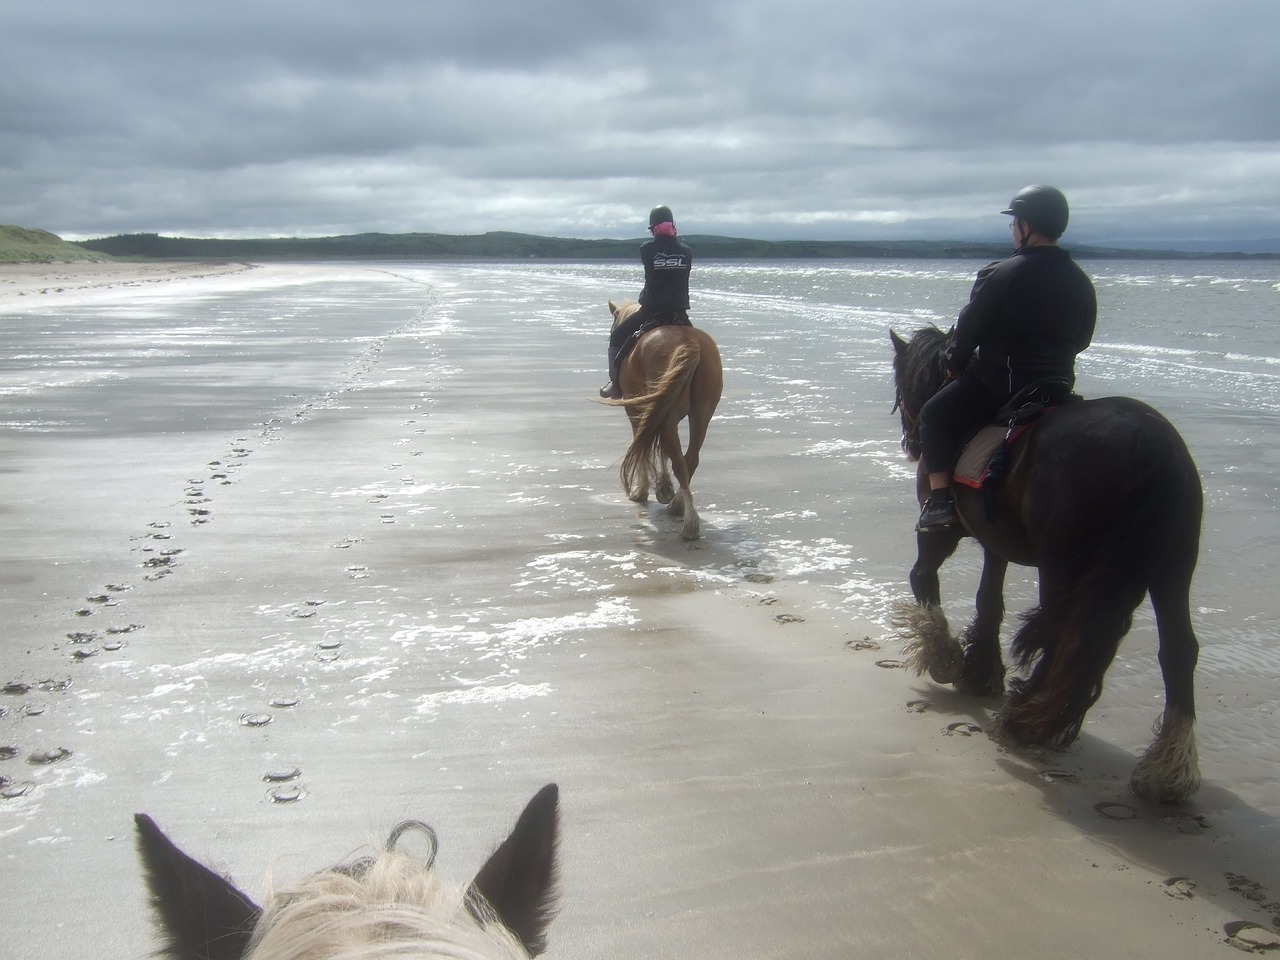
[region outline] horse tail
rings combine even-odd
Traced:
[[[632,442],[623,458],[619,473],[624,489],[629,490],[652,485],[655,475],[655,458],[661,449],[664,427],[671,422],[678,422],[689,393],[690,386],[701,359],[701,350],[697,341],[689,341],[679,345],[672,353],[666,371],[646,394],[623,401],[628,408],[639,411]]]
[[[1011,682],[1011,692],[999,718],[999,726],[1021,742],[1064,746],[1077,739],[1085,714],[1102,694],[1103,678],[1132,622],[1133,613],[1149,591],[1165,592],[1168,582],[1188,587],[1198,553],[1203,498],[1198,473],[1182,440],[1170,426],[1167,433],[1155,431],[1139,453],[1147,479],[1132,486],[1120,503],[1117,516],[1099,546],[1085,554],[1076,554],[1064,563],[1041,566],[1041,605],[1024,616],[1022,625],[1012,642],[1011,652],[1023,669],[1035,664],[1029,677]],[[1191,702],[1184,709],[1194,715]]]

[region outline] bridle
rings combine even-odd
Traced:
[[[913,413],[906,405],[900,387],[895,387],[895,401],[890,413],[900,413],[902,424],[902,445],[904,450],[910,459],[915,461],[920,455],[911,453],[911,448],[919,449],[919,413]]]

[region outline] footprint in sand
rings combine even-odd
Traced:
[[[19,749],[15,746],[0,746],[0,760],[7,760],[12,759],[18,755]]]
[[[1169,896],[1175,899],[1193,899],[1196,882],[1189,877],[1183,876],[1176,876],[1165,879],[1163,883],[1164,892]]]
[[[1056,783],[1060,783],[1075,784],[1079,782],[1078,777],[1070,772],[1057,769],[1049,769],[1040,772],[1039,777],[1047,782]]]
[[[926,712],[932,707],[928,700],[911,700],[906,702],[905,707],[909,712],[920,714]]]
[[[750,583],[763,584],[774,582],[774,576],[766,573],[747,573],[743,579]]]
[[[267,795],[269,800],[274,803],[290,803],[299,801],[306,796],[306,792],[302,784],[291,784],[287,786],[274,788],[268,791]]]
[[[273,719],[270,714],[242,714],[239,720],[240,725],[248,727],[257,727],[264,726],[270,723]]]
[[[944,730],[944,734],[950,736],[972,736],[982,732],[980,727],[972,723],[961,721],[949,724]]]
[[[786,613],[775,615],[774,620],[780,624],[803,623],[804,617],[794,614]]]
[[[904,661],[893,659],[882,659],[874,662],[876,666],[886,669],[901,669],[905,667]]]
[[[845,648],[852,651],[858,651],[877,650],[881,649],[880,645],[869,637],[865,637],[860,640],[854,640],[846,641]]]
[[[262,779],[266,782],[271,783],[286,783],[295,780],[301,776],[301,770],[297,766],[290,769],[271,770],[264,774]]]

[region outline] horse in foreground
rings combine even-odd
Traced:
[[[465,889],[456,888],[436,876],[432,869],[437,839],[431,827],[414,820],[400,823],[380,853],[322,871],[294,884],[275,888],[262,909],[225,878],[186,855],[144,814],[135,815],[138,844],[157,920],[167,942],[160,955],[183,960],[373,960],[377,958],[477,960],[525,960],[542,952],[555,905],[558,789],[550,783],[532,798],[512,831]],[[431,847],[424,861],[395,850],[397,842],[412,829],[424,833]]]
[[[1014,680],[997,717],[997,733],[1021,744],[1065,746],[1077,737],[1086,713],[1101,695],[1103,679],[1138,606],[1149,594],[1157,623],[1166,704],[1154,738],[1131,776],[1135,793],[1155,802],[1183,802],[1199,788],[1193,680],[1199,650],[1190,615],[1190,585],[1198,558],[1203,496],[1199,474],[1184,441],[1166,419],[1146,404],[1114,396],[1047,407],[1008,451],[1002,480],[991,490],[952,484],[961,527],[917,533],[918,556],[909,578],[917,605],[901,608],[897,619],[918,674],[928,670],[934,679],[975,695],[1003,694],[1005,670],[999,642],[1005,576],[1009,562],[1038,568],[1039,606],[1025,615],[1010,650],[1029,676]],[[897,409],[901,415],[904,449],[911,460],[920,460],[917,417],[922,406],[944,383],[948,335],[933,327],[917,331],[908,342],[892,332]],[[984,548],[974,619],[959,641],[951,635],[941,608],[938,570],[967,533]],[[920,502],[928,492],[923,469],[917,483]]]
[[[712,416],[721,398],[723,378],[720,354],[712,336],[693,326],[662,325],[644,332],[621,364],[618,383],[624,398],[604,402],[625,407],[633,429],[633,439],[621,462],[620,478],[627,496],[636,503],[647,502],[651,487],[659,503],[668,504],[669,515],[684,518],[680,538],[689,541],[700,537],[700,520],[693,503],[690,486]],[[608,305],[616,326],[638,308],[638,304],[615,305],[611,300]],[[688,446],[682,451],[678,424],[688,417]],[[673,489],[671,474],[675,475],[678,489]]]

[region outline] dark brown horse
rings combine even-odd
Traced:
[[[1017,743],[1065,746],[1077,737],[1086,713],[1101,695],[1103,679],[1138,606],[1149,594],[1158,625],[1160,662],[1165,686],[1165,709],[1154,740],[1137,765],[1130,784],[1139,795],[1158,802],[1183,802],[1200,784],[1194,734],[1194,671],[1199,651],[1190,616],[1189,591],[1198,556],[1202,511],[1200,474],[1175,427],[1151,407],[1129,398],[1112,397],[1053,406],[1027,429],[1010,452],[1003,479],[995,489],[994,514],[989,520],[982,491],[952,484],[963,527],[917,533],[918,557],[909,577],[916,605],[899,611],[898,625],[909,641],[915,669],[977,696],[1004,693],[1004,666],[998,637],[1004,612],[1003,583],[1009,562],[1038,568],[1039,606],[1025,615],[1010,650],[1028,676],[1013,681],[997,718],[998,732]],[[917,418],[921,407],[944,383],[947,333],[926,327],[905,341],[893,332],[896,409],[900,412],[904,449],[912,460],[920,459]],[[960,641],[952,637],[942,614],[938,570],[966,535],[976,538],[985,553],[973,620]],[[920,500],[928,491],[922,468],[917,483]]]
[[[646,331],[621,363],[618,382],[624,399],[604,402],[624,406],[633,428],[633,439],[621,462],[620,479],[630,500],[646,503],[651,487],[672,516],[684,518],[680,537],[688,541],[700,537],[700,520],[693,504],[690,486],[711,419],[722,395],[723,381],[721,359],[716,343],[705,331],[689,326],[665,325]],[[608,304],[616,326],[638,308],[637,304]],[[681,449],[679,423],[688,417],[688,448]],[[671,474],[675,475],[678,489],[673,488]]]
[[[144,813],[136,816],[138,846],[158,923],[167,943],[158,954],[178,960],[302,960],[339,956],[353,960],[375,960],[385,957],[463,960],[527,960],[543,951],[555,901],[558,830],[558,789],[550,783],[530,800],[511,834],[495,851],[470,885],[455,888],[434,874],[435,831],[416,820],[399,824],[382,851],[276,888],[262,909],[222,876],[183,853]],[[414,829],[423,833],[430,849],[422,859],[396,850],[397,841]]]

